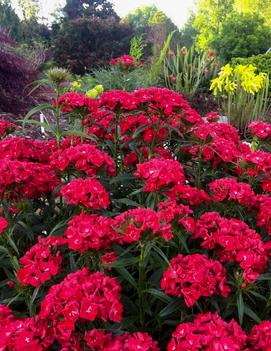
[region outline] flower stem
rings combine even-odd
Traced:
[[[140,244],[140,250],[139,269],[139,279],[138,284],[139,304],[139,319],[141,328],[143,329],[145,325],[145,303],[144,297],[145,293],[145,271],[144,264],[145,248],[145,244],[141,239]]]

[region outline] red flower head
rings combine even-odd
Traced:
[[[54,326],[54,334],[66,341],[74,330],[76,323],[84,320],[93,321],[98,318],[104,321],[109,321],[120,322],[122,315],[123,306],[120,302],[120,292],[121,288],[115,278],[111,278],[100,272],[90,274],[86,268],[70,274],[60,283],[51,287],[47,295],[41,304],[41,309],[38,317],[43,320],[51,321]]]
[[[110,218],[105,217],[94,214],[85,214],[83,211],[81,214],[72,218],[68,223],[68,227],[64,234],[67,239],[67,243],[69,247],[74,250],[78,251],[82,253],[90,249],[97,251],[104,249],[109,249],[116,240],[117,233],[113,230],[114,222],[115,221]]]
[[[73,179],[69,184],[63,186],[61,190],[61,195],[65,197],[69,205],[80,205],[92,208],[98,210],[102,208],[106,208],[110,202],[108,193],[98,180],[93,178],[82,179],[81,177],[77,179]]]
[[[167,347],[167,351],[218,351],[222,350],[241,351],[245,351],[246,335],[237,322],[233,320],[227,324],[217,313],[210,314],[209,312],[205,314],[199,314],[194,321],[180,324],[172,335],[172,338]]]
[[[230,289],[226,284],[226,271],[219,261],[207,258],[205,255],[196,254],[185,256],[180,254],[169,261],[171,265],[163,275],[161,282],[161,288],[165,290],[165,293],[185,299],[185,303],[189,307],[193,306],[201,296],[207,297],[216,294],[220,294],[226,297],[229,293]]]
[[[1,215],[0,217],[0,234],[3,232],[8,225],[8,223],[5,218],[4,219]]]
[[[25,286],[30,285],[36,287],[40,286],[44,282],[48,281],[54,276],[60,273],[62,259],[60,255],[60,251],[53,252],[53,248],[47,238],[39,238],[38,243],[31,247],[31,249],[20,259],[20,263],[22,266],[17,273],[17,277],[20,282]]]
[[[178,161],[161,158],[156,158],[144,163],[142,163],[137,165],[137,172],[134,173],[134,176],[145,181],[145,186],[144,191],[151,192],[159,191],[163,188],[166,188],[183,183],[185,179],[184,172],[182,166]]]

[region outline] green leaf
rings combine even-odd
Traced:
[[[240,325],[244,324],[243,323],[244,311],[245,308],[243,299],[242,292],[240,292],[237,297],[237,302],[238,316]]]
[[[124,199],[115,199],[114,202],[119,203],[126,204],[124,205],[135,207],[140,207],[140,205],[136,202],[127,198],[122,198]]]
[[[138,262],[138,258],[136,257],[129,257],[131,258],[127,258],[119,260],[118,260],[112,263],[109,263],[108,266],[116,268],[121,268],[129,266],[136,265]]]
[[[128,270],[123,267],[117,267],[119,268],[115,268],[118,273],[130,284],[135,288],[137,289],[137,284],[135,280],[132,275],[128,272]]]
[[[151,295],[156,297],[160,300],[164,302],[166,302],[166,303],[171,301],[171,297],[170,297],[161,291],[156,289],[151,288],[146,290],[145,291],[145,292]]]
[[[180,307],[182,303],[181,300],[174,300],[171,302],[164,308],[159,312],[159,316],[162,318],[166,317],[177,311],[179,307]]]
[[[75,135],[80,136],[84,138],[89,139],[95,142],[97,141],[96,137],[90,135],[77,130],[70,130],[62,132],[62,135]]]
[[[43,103],[45,104],[40,104],[40,105],[34,108],[28,112],[22,121],[23,127],[24,127],[27,122],[28,122],[29,118],[38,113],[44,110],[51,110],[55,112],[56,110],[52,105],[48,103]]]
[[[261,323],[261,320],[254,311],[253,311],[247,306],[245,306],[244,309],[244,313],[252,319],[257,323]]]

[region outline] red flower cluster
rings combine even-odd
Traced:
[[[16,319],[11,315],[9,315],[9,319],[5,319],[6,322],[0,330],[0,350],[25,351],[43,351],[48,350],[48,348],[53,342],[53,338],[48,332],[48,326],[46,322],[38,321],[34,318]],[[2,317],[0,311],[0,319]]]
[[[201,216],[196,225],[196,231],[192,238],[196,239],[198,238],[203,240],[201,246],[209,250],[215,249],[217,252],[222,262],[238,262],[244,271],[243,278],[250,283],[253,283],[257,278],[267,267],[267,253],[265,249],[265,245],[262,241],[261,237],[253,230],[249,228],[247,224],[240,220],[234,219],[227,219],[222,217],[216,212],[207,212]]]
[[[20,264],[23,266],[18,270],[17,275],[18,280],[24,285],[30,285],[36,287],[40,286],[44,282],[48,281],[54,276],[60,273],[62,259],[60,255],[60,251],[53,252],[52,248],[49,241],[45,238],[39,238],[38,243],[32,246],[30,250],[20,259]]]
[[[163,229],[159,221],[159,217],[157,213],[153,210],[142,208],[135,209],[129,210],[115,217],[115,221],[116,231],[118,234],[118,241],[121,243],[130,243],[135,242],[139,240],[143,234],[149,235],[151,234],[155,236],[163,233]]]
[[[106,208],[110,202],[108,193],[98,180],[94,178],[88,178],[86,179],[78,178],[71,181],[71,182],[63,186],[60,192],[62,196],[66,198],[67,204],[72,205],[80,205],[92,208],[98,210],[102,208]]]
[[[252,131],[254,135],[261,139],[266,139],[270,137],[271,133],[271,124],[261,121],[255,121],[251,123],[250,123],[249,127]]]
[[[153,351],[159,351],[159,349],[156,341],[155,341],[146,333],[138,332],[131,334],[127,333],[121,336],[112,337],[114,336],[110,333],[106,333],[103,331],[94,329],[86,333],[84,338],[91,351]]]
[[[55,140],[48,141],[44,141],[34,140],[26,138],[16,137],[5,137],[0,143],[0,152],[1,158],[8,158],[13,160],[24,161],[38,162],[45,163],[49,162],[50,155],[56,150],[57,146]]]
[[[255,201],[255,194],[250,185],[246,183],[240,183],[234,178],[220,178],[222,179],[217,179],[208,185],[210,190],[212,194],[211,199],[216,202],[221,202],[226,200],[229,201],[234,200],[242,205],[247,206],[252,206]]]
[[[164,202],[160,202],[158,206],[159,211],[158,216],[161,223],[165,223],[161,229],[162,234],[166,240],[170,240],[174,235],[172,231],[172,226],[177,224],[183,226],[186,230],[190,232],[194,232],[195,228],[195,222],[194,218],[188,216],[194,212],[188,207],[178,203],[175,201],[166,201]]]
[[[227,324],[217,313],[211,314],[210,312],[205,314],[199,314],[194,321],[180,324],[172,335],[172,338],[167,348],[168,351],[216,351],[220,350],[241,351],[245,351],[246,335],[239,325],[233,320]]]
[[[39,315],[39,319],[51,321],[53,328],[53,334],[57,336],[63,336],[63,340],[67,340],[75,329],[75,325],[78,320],[84,320],[93,321],[98,318],[104,321],[111,321],[120,322],[122,315],[123,306],[120,302],[120,287],[115,278],[111,278],[100,272],[89,274],[88,269],[85,268],[69,275],[59,284],[52,286],[41,304],[41,309]]]
[[[69,168],[74,168],[85,173],[90,176],[95,176],[99,170],[104,170],[110,174],[110,175],[114,175],[115,171],[115,167],[114,162],[110,156],[96,148],[94,145],[84,144],[80,144],[78,145],[69,147],[63,150],[58,151],[54,153],[51,157],[51,164],[54,169],[63,171]]]
[[[3,197],[3,193],[7,191],[14,191],[16,197],[20,195],[27,198],[34,198],[47,193],[52,192],[55,187],[59,184],[59,180],[55,173],[52,171],[51,167],[40,163],[27,162],[23,162],[15,160],[11,160],[7,158],[3,158],[0,163],[0,192]],[[7,196],[11,196],[10,192]]]
[[[70,92],[63,95],[55,102],[55,106],[59,106],[61,108],[62,112],[69,112],[74,111],[74,109],[80,110],[84,112],[84,113],[91,112],[97,110],[98,106],[97,101],[80,93],[74,92]]]
[[[125,54],[110,61],[109,64],[113,66],[117,66],[122,69],[127,70],[129,70],[140,67],[142,64],[142,62],[140,62],[136,63],[134,59],[134,58],[129,55]]]
[[[207,258],[205,255],[197,254],[186,256],[180,254],[169,261],[171,265],[163,275],[161,282],[161,288],[168,294],[182,298],[183,297],[187,306],[190,307],[194,305],[201,296],[205,297],[220,294],[226,297],[229,293],[230,289],[226,284],[226,271],[219,261]]]
[[[8,121],[4,120],[0,120],[0,136],[4,136],[11,133],[16,129],[16,125]]]
[[[248,336],[248,340],[251,346],[250,349],[252,351],[270,351],[271,349],[271,321],[266,320],[257,325],[254,326]]]
[[[190,185],[180,184],[173,187],[168,191],[164,193],[172,200],[176,201],[180,201],[180,200],[187,204],[191,206],[196,206],[200,204],[201,203],[208,203],[210,202],[210,198],[209,196],[204,190],[193,187],[190,186]]]
[[[144,191],[149,192],[153,192],[170,187],[176,185],[184,183],[185,178],[184,173],[182,166],[178,161],[174,160],[170,160],[162,158],[154,158],[147,162],[143,163],[137,165],[137,171],[133,175],[139,179],[143,179],[145,183]]]
[[[109,249],[116,240],[117,235],[113,228],[114,224],[114,220],[110,218],[105,217],[94,214],[85,214],[83,211],[81,214],[72,218],[68,223],[68,227],[64,234],[67,239],[67,243],[70,249],[78,251],[82,253],[90,249],[97,251],[104,249]]]
[[[126,66],[129,66],[133,64],[134,62],[134,58],[129,55],[123,55],[121,56],[111,60],[109,63],[111,64],[109,65],[116,65],[117,63],[121,63]]]
[[[1,215],[0,217],[0,234],[3,232],[8,225],[8,223],[5,218],[4,219]]]

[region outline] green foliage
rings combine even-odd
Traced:
[[[196,15],[192,13],[180,31],[180,40],[181,46],[190,47],[194,45],[196,41],[196,38],[199,33],[197,29],[194,26],[195,16]]]
[[[171,32],[168,36],[166,41],[159,55],[150,68],[150,69],[147,76],[148,76],[148,80],[152,82],[153,84],[154,85],[159,83],[160,77],[161,72],[163,63],[168,51],[170,45],[174,34],[176,32]]]
[[[83,74],[101,66],[106,66],[111,58],[119,56],[125,52],[129,52],[130,41],[132,34],[132,29],[129,25],[120,23],[116,18],[110,17],[103,19],[95,16],[89,17],[82,17],[71,20],[64,19],[55,32],[53,38],[53,54],[55,62],[60,66],[68,67],[74,74]]]
[[[216,77],[218,65],[212,53],[206,52],[199,54],[196,52],[194,47],[189,48],[177,46],[177,50],[176,55],[173,53],[164,59],[164,71],[165,85],[169,88],[182,93],[187,99],[191,99],[197,94],[203,91],[209,90],[209,86],[210,80]]]
[[[213,79],[210,89],[219,100],[223,114],[227,116],[230,122],[240,130],[245,131],[251,121],[265,119],[270,109],[270,102],[268,98],[269,78],[266,74],[261,72],[257,75],[256,71],[256,67],[251,65],[237,65],[236,67],[232,67],[228,64],[222,67],[217,78]]]
[[[19,0],[19,5],[22,11],[23,17],[25,21],[28,21],[34,18],[37,18],[38,16],[38,7],[39,3],[38,0]]]
[[[245,58],[233,58],[230,63],[234,66],[236,66],[240,64],[243,65],[247,65],[251,64],[257,68],[257,72],[263,72],[268,74],[269,78],[269,96],[271,92],[271,53],[267,53],[265,54],[253,55],[253,56]]]
[[[199,33],[197,36],[197,45],[198,49],[203,50],[210,48],[210,41],[211,43],[215,34],[220,34],[222,25],[225,20],[231,13],[233,9],[233,4],[234,0],[199,0],[198,5],[198,11],[194,21],[194,27]]]
[[[18,40],[22,39],[21,38],[21,29],[20,20],[19,18],[10,4],[10,1],[6,0],[0,0],[0,27],[7,30],[13,39]]]
[[[107,0],[67,0],[65,5],[63,9],[64,17],[70,19],[75,19],[79,17],[87,17],[96,16],[100,18],[105,19],[109,17],[114,17],[117,19],[119,18],[113,8],[113,6],[111,2]]]
[[[216,35],[214,37],[211,44],[219,56],[226,61],[230,60],[233,57],[246,57],[263,53],[271,47],[271,28],[264,24],[264,19],[258,15],[254,14],[241,14],[235,13],[223,23],[222,30]]]
[[[144,54],[144,49],[146,45],[142,35],[138,35],[140,36],[135,36],[131,39],[130,46],[130,56],[134,58],[136,62],[139,62],[142,58]]]
[[[133,25],[135,29],[141,28],[145,28],[149,26],[163,23],[169,20],[169,19],[163,12],[158,10],[156,6],[145,6],[137,9],[133,12],[127,15],[124,19],[124,21],[129,23]]]
[[[257,13],[264,17],[265,21],[268,25],[271,25],[271,4],[270,0],[234,0],[234,5],[235,9],[239,12],[252,13]]]
[[[94,77],[95,84],[102,84],[105,90],[121,90],[132,91],[139,87],[146,87],[150,85],[148,81],[146,69],[142,67],[131,71],[121,71],[116,67],[113,66],[108,69],[98,69],[93,71],[92,74],[94,76],[87,75],[83,77],[83,81],[87,78],[93,85],[92,77]]]

